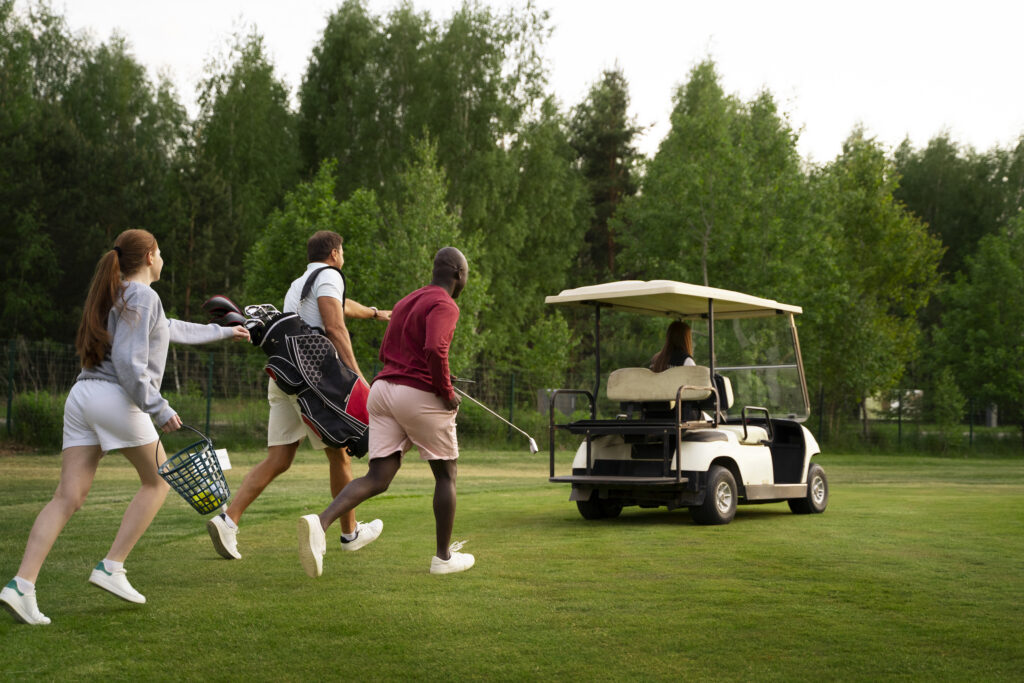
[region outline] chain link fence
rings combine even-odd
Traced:
[[[161,391],[185,422],[203,431],[219,444],[250,448],[265,447],[267,419],[265,357],[259,350],[244,344],[223,344],[200,347],[171,345]],[[921,419],[919,411],[874,410],[867,435],[856,416],[833,425],[822,421],[819,408],[824,400],[820,393],[812,404],[812,417],[805,423],[827,452],[913,452],[931,454],[1000,454],[1019,456],[1023,451],[1021,430],[1014,425],[994,426],[984,422],[985,409],[972,401],[968,417],[960,424],[940,426]],[[3,398],[3,436],[51,451],[60,450],[64,399],[79,373],[79,361],[72,346],[46,342],[4,339],[0,344],[0,394]],[[528,433],[546,450],[549,436],[549,397],[555,387],[531,385],[523,379],[525,374],[488,366],[461,372],[457,386]],[[458,420],[459,441],[465,446],[503,450],[527,448],[526,438],[470,401],[463,401]],[[572,414],[580,418],[589,407],[586,397],[559,395],[555,418],[564,423]],[[593,374],[573,375],[560,382],[559,387],[592,390],[596,380]],[[560,430],[557,445],[563,448],[576,448],[570,436]],[[361,363],[369,378],[380,369],[375,361]],[[601,415],[615,409],[604,397],[598,396]]]
[[[267,419],[265,357],[259,350],[244,344],[220,344],[203,347],[170,345],[161,392],[185,422],[203,431],[217,442],[253,448],[265,446]],[[81,368],[73,345],[20,340],[0,340],[0,394],[3,398],[3,434],[18,441],[52,450],[60,450],[63,403]],[[462,372],[458,387],[533,436],[541,444],[546,443],[548,432],[548,401],[552,388],[528,386],[517,372],[484,367]],[[512,449],[528,447],[525,438],[472,402],[464,401],[458,418],[460,443],[480,448]],[[361,362],[368,379],[380,369],[378,362]],[[562,413],[572,413],[573,404],[558,402]]]

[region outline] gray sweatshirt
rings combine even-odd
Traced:
[[[83,368],[77,379],[110,381],[120,384],[138,407],[152,417],[157,426],[163,426],[176,412],[159,393],[165,366],[169,342],[195,345],[227,339],[233,336],[233,329],[212,324],[204,325],[169,319],[165,316],[160,298],[152,288],[139,282],[130,281],[125,284],[124,304],[118,299],[108,315],[107,329],[112,339],[112,346],[102,363],[92,368]]]

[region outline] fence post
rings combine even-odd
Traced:
[[[211,410],[212,390],[214,367],[214,356],[213,352],[208,352],[208,371],[206,393],[206,416],[205,433],[208,437],[210,433]]]
[[[974,414],[974,402],[972,397],[969,403],[969,447],[973,449]]]
[[[898,401],[898,449],[901,449],[902,445],[902,410],[905,393],[899,390]]]
[[[15,342],[12,338],[8,346],[8,389],[7,396],[6,425],[7,435],[11,437],[12,431],[12,411],[14,378],[14,364]]]
[[[514,423],[514,412],[515,390],[515,372],[512,372],[510,378],[509,403],[509,415],[508,420],[510,423]],[[507,440],[511,440],[513,436],[513,432],[512,427],[509,427],[507,431]]]

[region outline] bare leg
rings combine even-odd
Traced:
[[[369,498],[386,491],[401,465],[401,454],[397,451],[389,456],[370,460],[367,474],[362,477],[352,480],[334,499],[324,512],[319,515],[322,527],[326,530],[333,522],[347,512],[354,510],[357,506]]]
[[[430,466],[435,478],[435,488],[433,500],[433,509],[435,518],[437,551],[436,556],[444,561],[450,559],[449,549],[454,522],[456,507],[457,460],[430,460]]]
[[[326,447],[324,450],[329,462],[329,469],[331,493],[333,497],[337,497],[346,486],[353,480],[351,462],[347,449]],[[343,532],[347,534],[353,533],[356,529],[356,518],[354,508],[342,514],[340,518]]]
[[[141,486],[126,510],[116,537],[106,557],[113,561],[124,562],[131,550],[149,526],[164,502],[169,489],[168,485],[157,473],[158,461],[162,463],[166,457],[161,443],[157,441],[143,446],[121,449],[123,454],[135,468],[140,478]]]
[[[63,451],[60,481],[52,499],[38,514],[31,530],[17,575],[26,580],[35,583],[42,565],[58,536],[70,518],[82,505],[91,487],[99,462],[104,454],[99,445],[70,447]]]
[[[300,441],[289,444],[269,446],[267,457],[246,474],[239,489],[229,504],[226,514],[237,524],[247,508],[277,476],[289,469],[296,455]]]

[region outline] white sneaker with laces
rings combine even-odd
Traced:
[[[147,601],[143,595],[133,588],[127,579],[125,569],[117,569],[111,572],[106,569],[104,562],[100,561],[90,575],[89,582],[107,591],[124,600],[142,605]]]
[[[323,557],[326,552],[326,537],[317,514],[309,514],[300,518],[298,525],[299,558],[303,568],[307,575],[314,578],[322,576],[322,565]]]
[[[462,541],[451,544],[449,550],[450,558],[444,561],[435,555],[431,560],[430,571],[431,574],[446,574],[460,572],[470,569],[475,563],[475,557],[471,554],[458,552],[464,545],[467,541]]]
[[[16,620],[29,625],[49,625],[52,621],[40,612],[37,605],[35,593],[23,593],[18,589],[16,580],[11,580],[0,592],[0,603]]]
[[[237,538],[238,530],[237,526],[232,528],[227,521],[223,512],[207,521],[206,527],[216,550],[224,559],[242,559],[237,547]]]
[[[357,522],[356,538],[348,541],[346,541],[342,535],[341,542],[341,546],[344,551],[356,551],[372,542],[378,538],[382,532],[383,524],[381,519],[376,519],[369,523]]]

